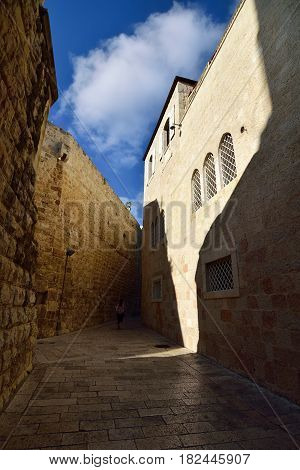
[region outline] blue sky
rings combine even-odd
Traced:
[[[162,0],[116,0],[109,2],[102,0],[92,0],[88,2],[81,0],[46,0],[45,5],[49,11],[59,92],[59,99],[50,112],[50,120],[72,133],[121,199],[134,201],[133,214],[141,218],[140,202],[142,198],[144,171],[142,157],[175,74],[198,79],[204,66],[211,55],[238,1],[213,0],[200,0],[193,2]]]

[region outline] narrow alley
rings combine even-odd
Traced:
[[[111,323],[62,336],[39,340],[34,369],[0,418],[0,441],[2,449],[231,449],[294,449],[300,446],[300,407],[261,388],[201,356],[192,353],[132,320],[128,320],[120,331]]]

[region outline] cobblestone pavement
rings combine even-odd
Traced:
[[[252,383],[204,358],[172,343],[155,333],[131,322],[119,332],[113,324],[87,329],[81,332],[39,341],[35,368],[0,419],[0,441],[2,448],[11,449],[200,449],[295,449],[300,445],[300,407],[263,389],[258,390]],[[155,347],[167,343],[172,346],[167,349]]]

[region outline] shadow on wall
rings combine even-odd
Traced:
[[[168,242],[165,227],[164,211],[160,209],[158,202],[159,201],[155,200],[144,207],[144,219],[142,265],[142,295],[143,303],[142,308],[144,324],[166,336],[171,338],[179,344],[183,344],[183,338],[178,311],[178,307],[172,272],[173,268],[168,258]],[[161,281],[161,288],[162,298],[157,300],[159,287]]]
[[[140,293],[140,263],[139,240],[123,239],[123,248],[107,248],[104,244],[90,250],[83,246],[75,254],[71,259],[67,270],[65,290],[63,299],[61,316],[65,324],[72,325],[71,331],[87,326],[91,326],[115,319],[115,306],[120,298],[124,298],[130,316],[135,316],[139,314]],[[75,315],[80,309],[81,315]],[[137,229],[136,237],[140,237]]]
[[[140,314],[140,226],[127,216],[127,211],[120,202],[116,203],[105,196],[106,183],[95,185],[92,193],[87,190],[87,184],[78,184],[76,168],[57,159],[56,155],[44,151],[40,165],[35,200],[39,216],[35,234],[39,247],[34,289],[38,292],[36,305],[38,314],[38,337],[43,338],[78,330],[83,327],[99,324],[115,318],[115,307],[120,297],[125,298],[131,315]],[[68,247],[73,249],[75,253],[68,259],[65,252]],[[68,198],[67,189],[72,193]],[[83,160],[89,170],[88,162]],[[93,189],[93,179],[90,185]]]
[[[294,0],[280,0],[275,4],[267,1],[255,0],[259,26],[258,43],[264,63],[272,105],[272,113],[261,137],[260,148],[253,157],[221,215],[213,223],[200,250],[196,278],[198,289],[198,310],[200,334],[198,351],[214,358],[219,362],[296,401],[300,400],[299,348],[300,328],[300,310],[299,273],[300,263],[299,234],[300,223],[299,212],[300,197],[299,158],[299,128],[297,116],[299,112],[299,87],[300,61],[296,53],[299,43],[300,3]],[[229,232],[233,234],[239,274],[239,296],[234,298],[203,299],[203,259],[211,252],[223,249],[227,242],[221,235]],[[233,200],[236,205],[232,213],[231,208]],[[221,240],[221,244],[216,246],[215,240]]]

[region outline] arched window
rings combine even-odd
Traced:
[[[161,241],[164,240],[165,236],[165,214],[164,210],[162,210],[160,216],[160,239]]]
[[[205,187],[205,191],[206,199],[208,200],[212,198],[217,192],[217,185],[216,178],[215,163],[213,154],[209,153],[206,157],[204,163],[204,173]]]
[[[157,245],[158,239],[158,217],[155,218],[154,229],[154,247],[158,246]]]
[[[220,144],[219,149],[221,168],[223,185],[225,186],[231,182],[237,175],[235,156],[232,137],[230,133],[223,134]]]
[[[196,212],[202,205],[201,184],[199,171],[196,169],[193,174],[192,179],[192,212]]]
[[[163,151],[164,153],[167,149],[169,145],[170,141],[170,119],[168,118],[165,123],[163,131]]]
[[[155,246],[155,233],[154,222],[152,222],[151,225],[151,247],[154,248]]]
[[[148,166],[148,181],[149,181],[153,173],[153,156],[151,155],[149,159]]]

